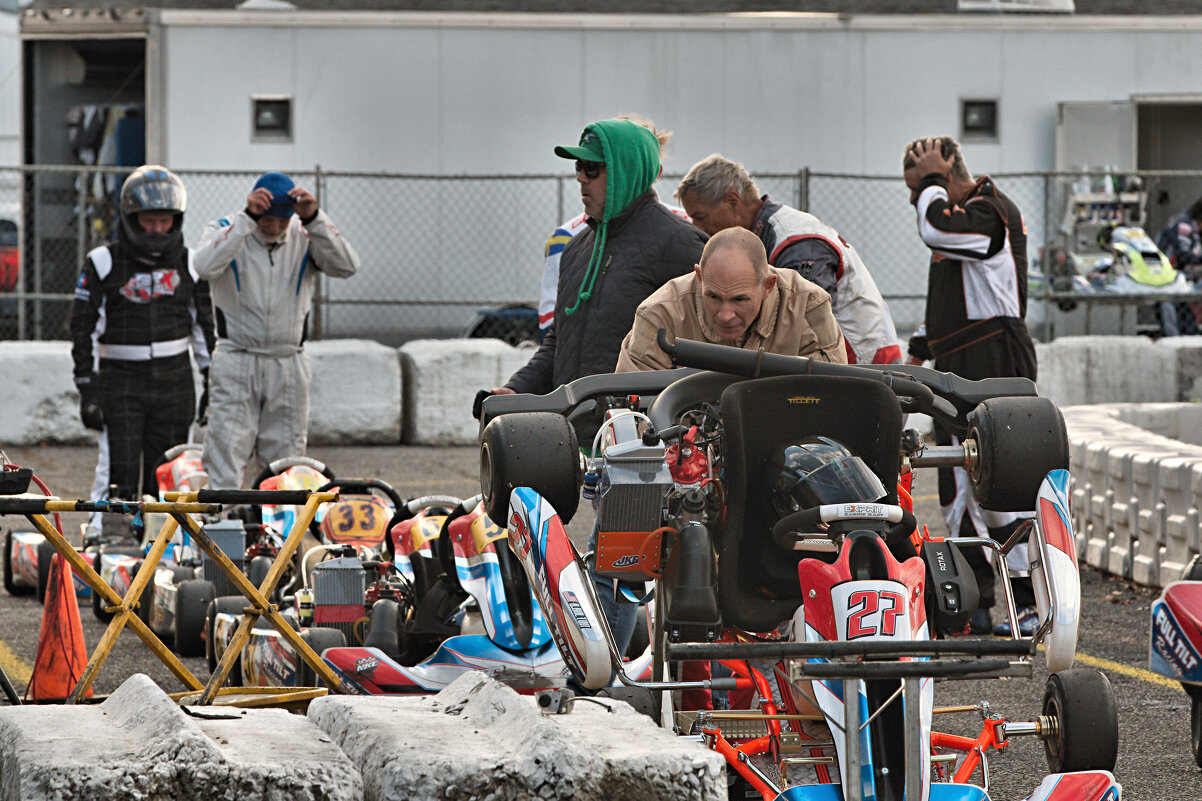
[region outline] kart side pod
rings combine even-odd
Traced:
[[[613,667],[621,661],[611,649],[612,635],[595,599],[591,583],[583,562],[572,545],[554,508],[536,492],[526,487],[517,487],[509,494],[508,543],[521,562],[543,612],[544,618],[567,666],[577,681],[587,689],[599,689],[610,683]]]

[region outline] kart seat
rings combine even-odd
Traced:
[[[803,375],[766,378],[735,383],[722,392],[720,409],[724,424],[726,492],[726,517],[718,542],[718,585],[720,610],[724,624],[755,632],[771,631],[793,614],[802,599],[796,564],[806,555],[782,548],[772,540],[771,531],[778,518],[770,497],[785,447],[809,437],[828,436],[842,443],[863,460],[889,491],[886,503],[895,503],[899,468],[902,416],[897,396],[881,382],[861,378]]]

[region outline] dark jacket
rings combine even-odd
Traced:
[[[562,311],[574,303],[589,262],[596,236],[595,223],[590,219],[589,229],[572,238],[562,253],[555,318],[535,355],[505,385],[520,393],[546,394],[563,384],[584,376],[614,371],[623,338],[632,327],[635,311],[641,302],[668,281],[691,271],[700,258],[707,236],[663,207],[657,200],[653,191],[646,191],[611,220],[601,265],[590,299],[569,316]]]

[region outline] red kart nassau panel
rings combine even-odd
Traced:
[[[1197,651],[1202,652],[1202,582],[1183,581],[1174,583],[1165,589],[1163,597],[1185,638]]]
[[[1041,497],[1039,501],[1039,514],[1047,544],[1061,551],[1070,557],[1074,565],[1078,565],[1075,545],[1071,529],[1067,522],[1063,519],[1059,510],[1049,499]]]
[[[1052,774],[1046,777],[1025,801],[1117,801],[1121,794],[1121,788],[1116,782],[1115,778],[1110,772],[1098,770],[1059,774]]]

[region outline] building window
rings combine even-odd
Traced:
[[[962,139],[997,139],[998,135],[997,106],[997,100],[962,100],[962,133]]]
[[[290,142],[292,138],[292,97],[287,95],[256,95],[251,97],[252,103],[252,142]]]

